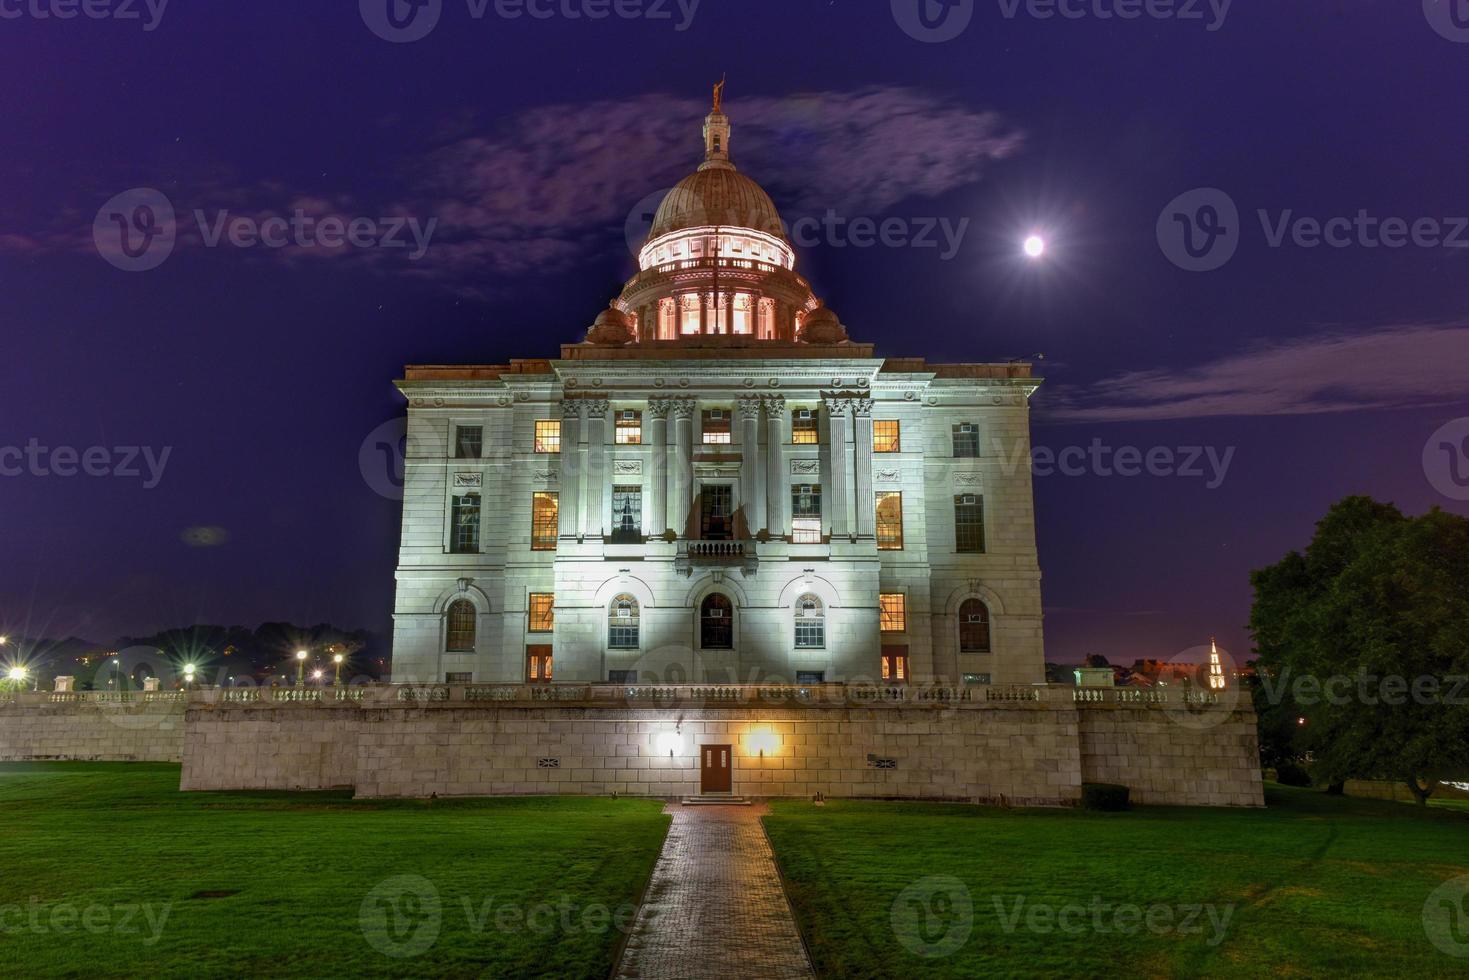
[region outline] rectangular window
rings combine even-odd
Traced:
[[[626,409],[617,413],[615,424],[615,444],[620,445],[641,445],[642,439],[641,412]]]
[[[729,445],[732,441],[732,414],[729,410],[721,409],[704,410],[702,417],[702,442],[706,445]]]
[[[554,632],[554,593],[532,593],[529,597],[529,617],[528,628],[530,632]]]
[[[960,553],[984,553],[986,549],[983,503],[983,497],[978,495],[959,495],[955,498],[955,523],[956,551]]]
[[[629,543],[637,543],[641,542],[642,496],[642,486],[614,486],[612,496],[612,529],[611,538],[614,542]]]
[[[527,682],[532,683],[550,683],[552,679],[552,646],[528,646],[527,651]]]
[[[478,459],[482,456],[483,430],[481,426],[457,426],[455,432],[455,446],[454,459]]]
[[[952,426],[953,440],[953,457],[958,458],[978,458],[980,453],[978,427],[971,423],[957,423]]]
[[[706,540],[733,540],[733,488],[729,485],[707,484],[702,487],[700,498],[701,520],[701,539]]]
[[[636,670],[608,670],[608,682],[614,684],[636,684],[638,679]]]
[[[448,672],[445,676],[445,683],[450,684],[465,684],[472,683],[473,679],[473,672]]]
[[[822,540],[822,487],[818,484],[813,485],[798,485],[792,487],[792,543],[820,544]]]
[[[799,445],[814,445],[819,444],[819,411],[810,409],[798,409],[793,412],[792,419],[792,443]]]
[[[911,677],[907,647],[883,647],[881,655],[881,674],[883,682],[896,683],[907,683]]]
[[[533,496],[532,533],[531,549],[537,551],[555,551],[559,532],[559,494],[552,492],[536,492]]]
[[[906,632],[906,595],[902,593],[882,593],[880,597],[880,630],[887,632]]]
[[[896,453],[901,452],[900,422],[896,420],[875,420],[873,424],[874,453]]]
[[[825,683],[825,679],[824,671],[796,671],[796,683],[802,685],[808,685],[821,684]]]
[[[903,550],[903,517],[902,492],[885,492],[876,493],[876,529],[877,545],[879,550]]]
[[[556,454],[561,452],[561,422],[557,420],[537,420],[535,424],[535,446],[534,451],[538,454]]]
[[[480,497],[476,494],[453,497],[451,520],[452,525],[450,547],[452,553],[477,553],[480,549]]]

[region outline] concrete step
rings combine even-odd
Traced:
[[[750,806],[750,800],[746,797],[727,794],[704,794],[698,796],[686,797],[681,800],[681,805],[690,806],[724,805],[729,806]]]

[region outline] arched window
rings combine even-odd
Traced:
[[[446,652],[473,652],[475,648],[477,611],[473,603],[465,599],[459,599],[450,604],[447,611]]]
[[[960,651],[966,653],[991,653],[990,616],[989,609],[982,600],[971,598],[963,602],[959,609],[959,623]]]
[[[712,593],[703,600],[700,611],[700,645],[702,649],[728,650],[733,648],[733,607],[729,599],[721,593]]]
[[[804,595],[797,601],[795,611],[795,647],[800,648],[823,648],[825,631],[824,626],[824,606],[815,595]]]
[[[633,596],[624,594],[616,597],[610,606],[609,615],[608,645],[609,649],[628,649],[635,650],[639,648],[639,604]]]

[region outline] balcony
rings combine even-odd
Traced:
[[[675,570],[687,577],[691,576],[695,567],[708,567],[721,568],[738,567],[745,575],[754,575],[758,565],[755,542],[748,540],[685,540],[679,542],[675,562]]]

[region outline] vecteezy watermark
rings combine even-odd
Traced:
[[[1257,213],[1266,245],[1272,249],[1291,247],[1310,250],[1324,247],[1338,249],[1469,248],[1469,216],[1419,217],[1381,216],[1360,208],[1355,214],[1322,217],[1297,214],[1292,208],[1274,212],[1260,208]],[[1216,188],[1199,188],[1179,196],[1165,207],[1157,222],[1157,240],[1167,259],[1186,271],[1204,272],[1219,269],[1233,258],[1241,242],[1244,230],[1237,206],[1228,194]]]
[[[1431,27],[1444,38],[1459,43],[1469,43],[1469,0],[1422,0],[1424,13]]]
[[[1469,874],[1446,881],[1432,892],[1425,903],[1422,914],[1422,920],[1425,932],[1431,943],[1441,952],[1454,958],[1469,958]]]
[[[1460,501],[1469,500],[1469,417],[1452,420],[1441,427],[1430,437],[1425,445],[1422,459],[1424,472],[1433,488],[1449,499]]]
[[[37,20],[70,20],[80,17],[93,20],[111,20],[140,23],[144,32],[153,32],[160,24],[170,0],[0,0],[0,20],[32,19]]]
[[[424,222],[413,216],[351,217],[338,214],[318,215],[298,207],[284,213],[258,214],[234,214],[227,208],[210,213],[198,208],[192,212],[198,240],[205,247],[263,248],[308,254],[348,249],[408,249],[407,260],[416,262],[425,255],[439,222],[435,216]],[[172,255],[182,229],[171,200],[154,188],[133,188],[114,197],[101,207],[93,223],[93,240],[98,253],[111,264],[124,271],[139,272],[157,268]]]
[[[1094,896],[1090,903],[1057,905],[1031,902],[1026,897],[993,895],[992,901],[1003,931],[1009,936],[1021,930],[1040,935],[1058,933],[1069,936],[1114,934],[1128,936],[1146,932],[1155,936],[1201,936],[1209,947],[1218,947],[1227,937],[1228,929],[1236,910],[1236,904],[1217,905],[1212,903],[1158,903],[1148,904],[1107,902],[1100,896]]]
[[[0,937],[27,932],[38,935],[86,933],[96,935],[138,936],[142,945],[151,947],[160,940],[173,907],[172,903],[118,903],[107,905],[94,903],[81,906],[71,903],[52,903],[32,895],[25,905],[15,903],[0,905]]]
[[[971,893],[962,880],[949,876],[928,876],[904,889],[894,901],[890,909],[890,924],[895,936],[903,947],[915,955],[925,958],[940,958],[952,955],[968,943],[974,924],[974,913]]]
[[[419,875],[398,875],[380,882],[364,898],[359,909],[359,925],[366,941],[381,954],[397,960],[421,956],[436,946],[444,925],[446,909],[439,890],[431,880]],[[492,929],[501,933],[530,933],[546,937],[575,935],[581,933],[601,934],[613,929],[626,935],[636,918],[637,906],[627,904],[614,909],[599,903],[581,905],[565,894],[557,901],[528,904],[462,896],[458,903],[466,930],[478,937]]]
[[[1341,674],[1324,677],[1311,674],[1295,675],[1288,665],[1277,675],[1261,672],[1260,687],[1271,705],[1283,704],[1288,693],[1292,703],[1307,707],[1323,704],[1339,707],[1354,705],[1400,707],[1410,703],[1421,706],[1440,705],[1458,707],[1469,705],[1469,675],[1430,676],[1424,675],[1411,678],[1401,675],[1380,675],[1361,670],[1354,675]]]
[[[601,21],[611,18],[670,24],[676,32],[688,31],[703,0],[464,0],[469,19],[481,21],[492,15],[502,20],[513,21],[524,19],[537,20]],[[443,17],[445,0],[359,0],[359,9],[363,22],[374,35],[392,43],[410,43],[421,40],[433,32]]]
[[[1193,446],[1112,446],[1095,437],[1088,445],[1072,445],[1061,447],[1031,446],[1027,458],[1025,440],[1006,440],[996,437],[992,442],[993,451],[987,455],[997,459],[1006,475],[1015,474],[1028,459],[1033,478],[1048,478],[1057,475],[1068,478],[1089,477],[1133,479],[1142,477],[1203,480],[1206,489],[1215,490],[1224,484],[1237,452],[1237,447]],[[934,447],[941,452],[948,446],[940,439]]]
[[[407,443],[407,419],[400,417],[385,422],[373,429],[361,443],[358,456],[359,470],[367,486],[380,496],[390,500],[401,501],[404,495],[405,462]]]
[[[46,446],[33,436],[24,446],[0,446],[0,477],[9,478],[24,476],[70,478],[81,476],[97,478],[141,479],[143,488],[151,490],[159,485],[174,447],[166,446],[160,450],[145,446],[88,447],[81,449],[71,446]]]
[[[1024,17],[1035,20],[1100,21],[1167,20],[1202,23],[1208,32],[1216,32],[1223,27],[1234,0],[995,0],[1001,17],[1011,21]],[[966,31],[973,19],[977,5],[976,0],[891,0],[892,14],[899,27],[913,39],[927,43],[941,43],[955,39]]]

